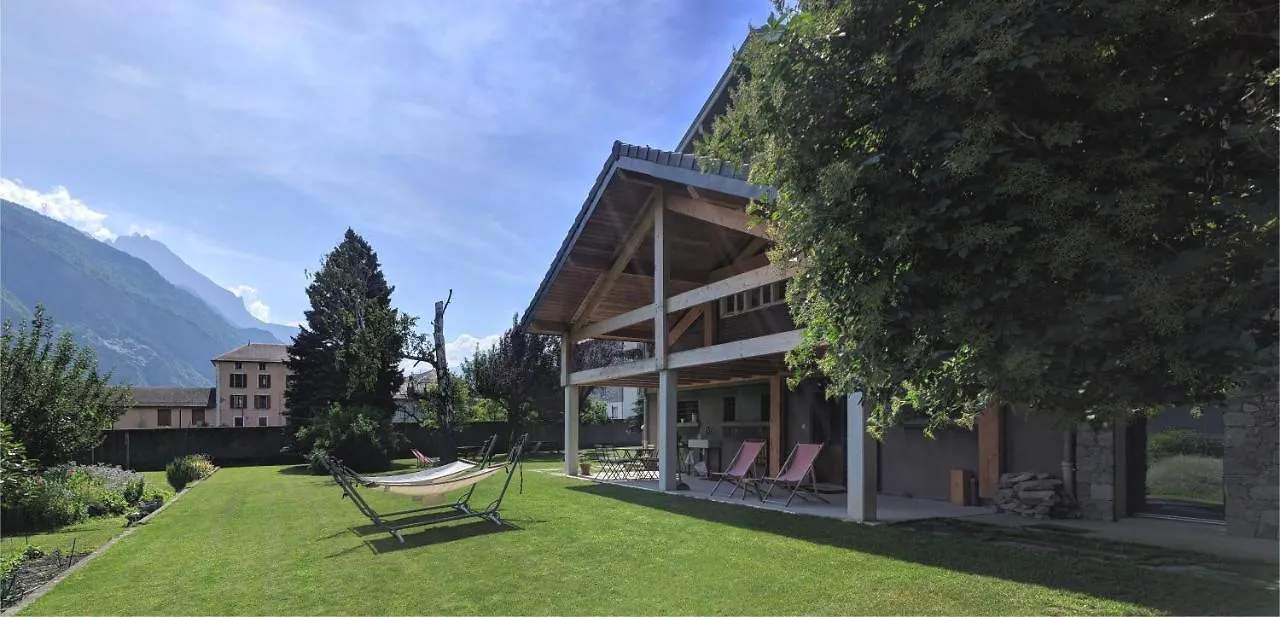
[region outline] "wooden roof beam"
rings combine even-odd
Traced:
[[[655,215],[655,207],[661,207],[660,203],[655,206],[653,202],[659,191],[655,190],[650,192],[642,208],[642,214],[639,223],[631,229],[622,244],[609,270],[598,277],[571,316],[570,323],[578,326],[590,315],[627,265],[652,228]]]

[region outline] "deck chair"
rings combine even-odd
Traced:
[[[808,502],[809,498],[805,493],[812,496],[825,503],[830,503],[817,492],[813,468],[816,459],[822,448],[822,444],[797,443],[785,461],[777,477],[766,477],[763,481],[769,485],[760,496],[762,502],[767,501],[769,495],[775,487],[791,488],[791,491],[783,507],[788,507],[795,496],[799,496]]]
[[[426,456],[417,449],[411,449],[411,453],[417,461],[420,467],[432,467],[438,465],[438,459],[434,459]]]
[[[484,449],[486,455],[471,471],[453,475],[431,482],[408,484],[381,481],[375,476],[373,486],[379,486],[391,492],[412,494],[419,498],[466,489],[454,502],[380,514],[365,500],[339,460],[329,457],[322,459],[343,492],[374,525],[385,530],[402,543],[406,542],[400,532],[405,529],[467,518],[479,518],[488,520],[500,526],[504,524],[499,510],[516,470],[520,465],[528,437],[525,433],[516,440],[503,463],[490,464],[494,439]],[[477,484],[487,478],[499,475],[505,471],[506,478],[496,499],[483,508],[473,508],[470,501]]]
[[[732,486],[729,496],[730,498],[739,487],[743,490],[743,499],[745,499],[748,489],[753,487],[756,479],[755,462],[766,443],[758,440],[743,441],[730,463],[729,468],[720,474],[720,478],[709,495],[714,496],[716,491],[723,482],[728,481]]]

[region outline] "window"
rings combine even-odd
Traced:
[[[243,409],[247,407],[247,396],[245,395],[235,394],[237,395],[230,395],[230,407],[233,409]]]
[[[206,423],[205,414],[205,409],[193,409],[191,412],[191,423],[193,426]]]
[[[244,416],[238,416],[233,419],[233,425],[236,427],[244,427]]]
[[[270,399],[270,395],[254,395],[254,409],[270,409],[271,404]]]
[[[785,289],[786,281],[781,281],[751,289],[725,297],[720,300],[720,311],[722,317],[732,316],[765,307],[783,303],[785,299]]]
[[[230,375],[230,387],[235,388],[243,388],[247,387],[247,375],[243,373],[234,373]]]
[[[264,416],[260,416],[258,419],[258,426],[260,427],[264,427],[268,426],[268,418]]]
[[[267,364],[264,362],[259,362],[258,365],[258,369],[259,371],[263,371],[267,370]]]
[[[690,400],[686,401],[677,401],[677,424],[692,424],[697,423],[697,418],[699,401],[695,400]]]
[[[167,427],[172,426],[172,413],[170,409],[157,409],[157,427]]]
[[[240,370],[243,368],[243,364],[244,363],[236,361],[238,362],[234,362],[234,367],[236,370]]]
[[[724,397],[723,402],[723,422],[736,422],[736,398],[731,396],[729,397]]]
[[[258,374],[258,388],[271,388],[271,374]]]

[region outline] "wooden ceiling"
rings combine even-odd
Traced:
[[[607,273],[620,254],[633,229],[646,222],[646,209],[659,186],[670,194],[679,194],[739,210],[745,209],[746,199],[702,190],[639,174],[629,172],[615,174],[603,189],[598,203],[569,250],[563,265],[534,309],[531,324],[535,331],[555,333],[564,332],[596,281]],[[715,280],[716,271],[731,264],[750,248],[762,253],[764,246],[751,235],[670,211],[666,215],[666,233],[670,266],[669,296],[697,288]],[[654,243],[651,228],[616,281],[586,318],[584,323],[596,322],[651,303],[653,299]],[[614,332],[605,338],[652,341],[652,320]]]

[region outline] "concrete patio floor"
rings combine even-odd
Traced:
[[[732,487],[726,483],[721,485],[715,496],[711,494],[716,482],[704,478],[682,475],[681,480],[689,486],[689,490],[673,491],[668,494],[692,498],[790,513],[841,519],[846,519],[846,495],[842,493],[821,494],[829,503],[818,501],[806,501],[798,494],[788,507],[784,505],[789,491],[776,488],[764,503],[753,493],[748,493],[744,499],[740,488],[731,498],[728,493]],[[876,520],[866,524],[888,524],[927,519],[972,517],[992,514],[989,508],[957,506],[949,502],[878,495],[877,500]],[[628,476],[601,478],[597,476],[572,476],[585,480],[631,488],[660,492],[656,479],[651,477],[639,477],[632,473]]]

